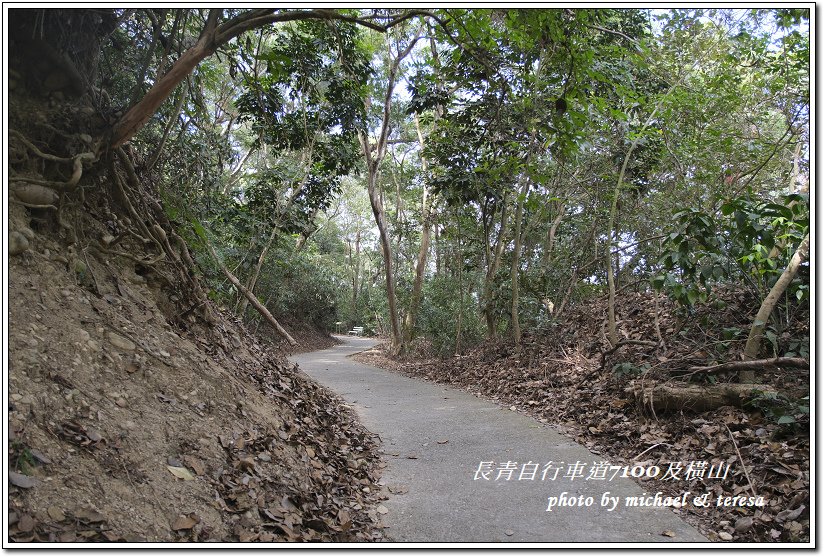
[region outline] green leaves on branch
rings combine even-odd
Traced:
[[[795,249],[809,229],[809,201],[806,195],[793,194],[782,197],[779,202],[753,200],[750,196],[738,197],[725,202],[716,216],[692,208],[675,213],[676,229],[669,234],[664,243],[664,250],[659,262],[664,271],[651,280],[653,288],[666,291],[684,306],[692,306],[697,302],[705,302],[714,284],[729,282],[740,282],[747,285],[758,297],[762,297],[772,284],[781,274]],[[808,295],[808,286],[803,279],[797,277],[787,292],[799,301]]]

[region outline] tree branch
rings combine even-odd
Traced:
[[[786,367],[790,368],[805,369],[810,369],[810,363],[803,358],[793,357],[776,357],[778,358],[732,362],[716,365],[690,368],[690,372],[697,372],[706,373],[724,371],[738,371],[758,369],[765,369]]]

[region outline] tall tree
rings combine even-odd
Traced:
[[[400,325],[393,267],[392,247],[387,225],[386,214],[380,190],[380,166],[386,154],[390,131],[392,101],[402,62],[410,53],[421,36],[421,31],[419,27],[406,40],[400,39],[396,45],[397,50],[393,55],[391,42],[387,41],[386,64],[386,83],[383,89],[383,100],[377,137],[374,142],[370,140],[367,130],[363,129],[359,131],[359,138],[367,169],[367,187],[374,217],[379,230],[384,266],[391,335],[392,351],[397,352],[402,349],[403,341]]]

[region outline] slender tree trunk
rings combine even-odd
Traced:
[[[464,261],[463,256],[461,235],[460,220],[456,218],[457,226],[457,239],[458,245],[457,272],[459,295],[459,306],[456,327],[456,332],[454,352],[456,354],[460,352],[464,306],[464,288],[462,274],[463,263]]]
[[[493,294],[494,280],[499,267],[505,238],[508,216],[506,196],[503,197],[502,204],[500,227],[493,254],[490,257],[489,236],[487,236],[487,243],[488,265],[484,286],[484,305],[483,312],[487,326],[487,338],[495,338],[497,334],[497,328],[493,304]]]
[[[557,229],[565,215],[565,204],[561,202],[557,203],[558,209],[558,213],[548,230],[542,256],[542,267],[547,268],[551,260],[551,256],[554,249]]]
[[[596,258],[583,266],[577,265],[574,268],[567,288],[560,304],[556,307],[555,312],[556,319],[560,319],[561,316],[568,302],[572,292],[576,284],[578,274],[580,269],[598,261],[596,252]],[[586,239],[582,242],[581,246],[592,245],[594,244],[595,233],[597,228],[597,220],[593,218],[591,227]]]
[[[246,161],[253,152],[255,147],[250,147],[235,168],[231,171],[230,175],[225,184],[223,190],[224,195],[228,195],[231,191],[233,185],[239,180],[242,175],[241,172]]]
[[[249,279],[246,288],[250,293],[254,294],[254,290],[261,271],[264,260],[277,234],[277,227],[273,227],[271,234],[266,244],[260,254],[253,272]],[[242,318],[245,314],[248,304],[248,298],[244,297],[239,308],[238,313]]]
[[[618,341],[615,311],[615,300],[616,292],[614,271],[611,256],[613,241],[615,234],[617,215],[617,205],[629,160],[643,133],[653,120],[659,109],[660,105],[659,101],[635,138],[628,149],[623,161],[613,194],[610,210],[607,231],[607,244],[605,250],[605,259],[607,266],[607,274],[609,294],[608,299],[608,330],[609,340],[612,346],[616,345]],[[673,90],[674,86],[671,86],[666,96]]]
[[[425,267],[429,250],[431,223],[431,205],[428,198],[428,191],[424,180],[422,198],[422,221],[421,241],[415,271],[415,275],[409,308],[406,315],[404,326],[404,343],[409,343],[413,337],[415,324],[421,297]],[[424,139],[421,129],[418,114],[414,113],[414,120],[421,152],[424,148]],[[428,175],[428,163],[425,157],[421,156],[421,163],[424,174]]]
[[[355,258],[353,262],[353,292],[352,301],[353,313],[357,316],[357,305],[359,292],[360,256],[360,246],[361,232],[359,228],[356,232],[355,245]]]
[[[441,276],[441,270],[442,268],[440,252],[441,250],[441,246],[439,230],[437,223],[435,223],[433,227],[434,231],[434,240],[435,270],[437,276]]]
[[[388,70],[388,82],[385,91],[382,120],[377,141],[374,145],[370,144],[368,134],[363,130],[359,132],[359,140],[367,163],[368,179],[367,185],[370,202],[375,220],[378,227],[385,272],[390,325],[392,334],[391,351],[396,354],[403,350],[403,337],[401,333],[395,288],[391,242],[388,232],[383,201],[380,194],[378,181],[380,164],[385,156],[387,149],[390,124],[392,97],[401,61],[409,54],[420,37],[420,31],[392,61]]]
[[[511,292],[511,325],[513,337],[516,346],[520,346],[521,334],[519,319],[519,279],[520,257],[523,240],[521,236],[522,221],[523,215],[523,205],[528,194],[529,190],[529,180],[523,173],[521,178],[523,183],[517,200],[515,214],[514,248],[510,272]]]
[[[514,249],[510,272],[511,292],[511,326],[515,345],[520,347],[521,333],[519,319],[519,276],[521,251],[523,243],[522,232],[523,208],[530,189],[530,183],[527,173],[532,156],[537,131],[532,129],[529,145],[520,179],[522,183],[518,195],[515,214]]]
[[[399,350],[402,343],[398,317],[394,275],[393,271],[391,243],[388,233],[384,209],[377,190],[377,167],[373,167],[369,172],[368,183],[368,191],[374,217],[379,230],[380,241],[385,268],[385,274],[389,313],[393,350]]]
[[[757,359],[765,328],[776,304],[794,278],[801,263],[808,258],[810,247],[809,232],[797,249],[788,265],[763,301],[754,321],[744,348],[744,360],[751,360]],[[753,383],[755,379],[753,370],[740,371],[739,380],[743,383]]]
[[[238,289],[255,308],[273,327],[280,335],[284,337],[291,346],[298,345],[294,339],[278,322],[267,309],[239,280],[235,275],[231,273],[218,256],[211,244],[204,238],[204,242],[213,258],[229,281]]]
[[[164,132],[159,143],[158,143],[146,166],[149,169],[153,168],[160,156],[167,140],[170,132],[174,124],[178,119],[182,111],[183,104],[188,94],[188,84],[184,84],[180,91],[171,115],[164,129]]]

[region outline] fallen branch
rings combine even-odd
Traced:
[[[743,471],[748,482],[751,494],[755,497],[756,495],[756,491],[753,484],[746,466],[743,460],[743,458],[736,442],[732,432],[727,424],[725,423],[725,427],[727,430],[733,445],[738,456],[739,461],[741,464]]]
[[[689,368],[691,372],[700,372],[705,373],[725,371],[761,370],[765,369],[785,367],[803,369],[810,369],[810,363],[806,360],[802,358],[790,357],[777,357],[779,358],[732,362],[710,366],[696,367]]]
[[[664,413],[683,412],[702,412],[714,410],[723,406],[743,407],[744,403],[758,393],[777,393],[773,386],[767,385],[730,383],[711,385],[702,385],[678,383],[665,383],[646,388],[637,384],[633,384],[627,387],[626,392],[631,393],[640,403],[656,412]]]
[[[627,345],[641,345],[655,348],[658,347],[658,343],[652,341],[648,341],[631,339],[625,339],[616,343],[613,347],[606,351],[601,353],[601,361],[599,366],[591,371],[578,382],[576,388],[581,386],[584,383],[602,371],[604,368],[607,356],[613,353],[622,346]],[[602,330],[603,338],[608,341]]]
[[[640,345],[652,347],[658,347],[658,343],[651,341],[629,339],[625,339],[618,342],[611,348],[601,354],[601,362],[599,366],[595,371],[599,371],[603,369],[607,357],[613,353],[619,348],[625,345]]]

